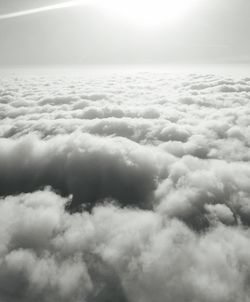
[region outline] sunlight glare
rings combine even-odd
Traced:
[[[99,2],[99,5],[103,11],[132,24],[141,26],[146,27],[157,27],[163,25],[172,25],[177,23],[189,13],[193,9],[194,5],[198,0],[103,0]]]

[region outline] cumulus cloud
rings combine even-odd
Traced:
[[[46,141],[39,140],[35,137],[28,137],[17,140],[1,139],[2,148],[0,152],[0,181],[1,195],[14,194],[24,192],[30,192],[43,186],[49,185],[60,191],[62,195],[73,194],[72,207],[76,207],[81,203],[91,207],[102,199],[107,198],[113,198],[126,205],[138,204],[142,207],[148,207],[151,199],[152,194],[157,185],[158,179],[166,177],[168,164],[175,159],[172,155],[162,153],[152,147],[139,145],[126,139],[105,139],[86,134],[66,136],[58,136]]]
[[[93,78],[85,74],[71,75],[11,75],[0,80],[0,300],[4,302],[33,301],[49,302],[54,301],[121,302],[156,301],[247,302],[250,298],[249,284],[250,260],[249,256],[250,196],[249,108],[250,90],[249,79],[226,78],[213,75],[173,75],[162,73],[140,73],[97,75]]]
[[[32,301],[36,299],[47,301],[57,300],[64,301],[153,301],[182,301],[186,299],[190,301],[248,301],[250,293],[248,288],[249,262],[249,231],[241,227],[232,227],[218,223],[214,225],[208,233],[196,234],[178,219],[166,219],[157,212],[131,209],[122,209],[113,205],[97,206],[92,213],[70,214],[63,209],[66,201],[51,191],[46,190],[2,198],[0,205],[1,213],[1,239],[0,259],[1,301]],[[230,222],[230,214],[222,207],[217,206],[212,212],[216,212],[218,216],[222,216]]]

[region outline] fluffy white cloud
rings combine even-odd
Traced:
[[[250,270],[249,248],[250,204],[250,150],[250,111],[248,105],[250,97],[250,79],[237,79],[208,75],[172,75],[161,73],[120,73],[90,77],[82,74],[74,76],[57,75],[49,76],[29,75],[4,77],[0,82],[0,298],[2,302],[32,301],[87,301],[91,302],[108,301],[166,301],[247,302],[250,298],[248,283]]]
[[[217,223],[207,232],[198,235],[177,219],[168,219],[156,212],[131,209],[124,209],[111,205],[96,206],[91,215],[87,212],[68,214],[63,207],[66,200],[47,190],[16,196],[10,196],[2,199],[0,205],[1,215],[0,284],[0,296],[2,301],[32,301],[36,298],[40,301],[101,301],[105,299],[112,301],[163,301],[182,301],[186,299],[190,301],[248,301],[250,293],[248,288],[249,262],[249,230],[239,226],[233,227]],[[226,220],[231,216],[225,208],[217,206],[212,212]]]

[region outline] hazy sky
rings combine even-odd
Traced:
[[[121,64],[126,63],[130,64],[187,63],[241,63],[250,62],[250,0],[199,0],[182,16],[170,24],[166,22],[158,26],[144,26],[140,22],[137,5],[138,22],[131,21],[130,12],[134,19],[137,15],[133,11],[133,5],[127,8],[131,11],[123,16],[111,10],[110,11],[94,5],[68,7],[63,9],[58,9],[6,19],[1,19],[2,15],[61,3],[57,0],[0,0],[0,65],[31,64]],[[177,0],[165,0],[170,3],[161,12],[161,19],[164,11],[166,19],[171,18],[171,14],[178,14],[178,9],[170,4]],[[139,1],[141,8],[140,14],[144,13],[143,1]],[[125,8],[127,1],[118,0]],[[104,0],[102,5],[106,5]]]

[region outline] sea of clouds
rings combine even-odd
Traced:
[[[57,74],[29,74],[11,73],[0,78],[0,302],[7,302],[79,302],[246,302],[250,301],[250,83],[250,78],[238,78],[208,74],[173,74],[158,72],[111,73],[95,75],[62,72]]]

